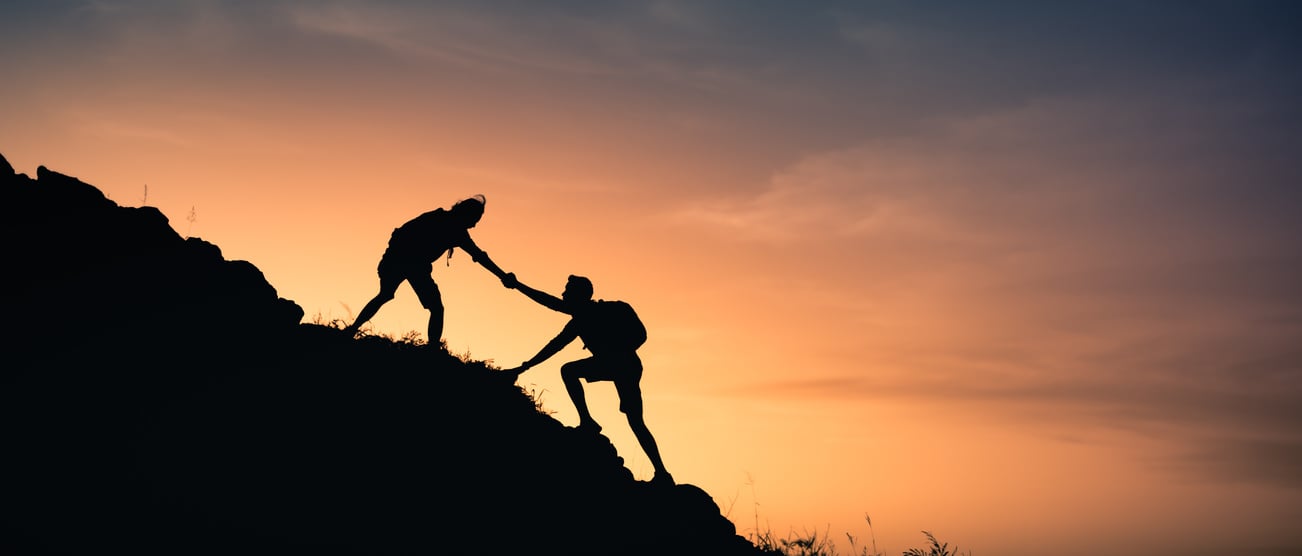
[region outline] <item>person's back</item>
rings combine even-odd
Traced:
[[[579,336],[588,350],[595,355],[633,354],[646,341],[646,329],[634,309],[627,302],[619,301],[595,300],[586,303],[574,316]]]
[[[351,336],[357,334],[361,326],[374,316],[381,306],[394,298],[397,289],[402,282],[409,283],[423,306],[430,311],[428,331],[430,345],[441,346],[444,308],[440,291],[432,276],[433,262],[453,248],[460,247],[476,262],[502,280],[504,285],[508,285],[508,275],[495,264],[470,238],[469,229],[475,227],[483,215],[486,201],[481,194],[457,202],[450,210],[440,208],[426,212],[406,222],[391,233],[389,243],[377,267],[380,284],[379,292],[364,307],[352,324],[343,329]]]
[[[577,338],[582,340],[593,356],[561,365],[561,378],[579,414],[579,430],[600,432],[601,428],[589,411],[581,381],[594,382],[610,381],[614,383],[620,402],[619,410],[625,414],[633,433],[652,462],[655,472],[652,482],[671,485],[675,482],[663,464],[657,445],[644,420],[640,382],[644,367],[636,351],[646,339],[645,326],[630,305],[621,301],[593,300],[593,285],[586,277],[571,275],[560,299],[514,280],[514,275],[508,275],[508,282],[513,282],[516,289],[534,301],[550,309],[568,314],[572,317],[559,334],[540,349],[538,353],[517,367],[502,372],[515,377],[551,357]]]
[[[439,208],[419,215],[393,231],[389,243],[389,251],[405,258],[409,258],[423,262],[431,262],[437,259],[448,250],[463,244],[468,236],[467,229],[454,217],[452,212]]]

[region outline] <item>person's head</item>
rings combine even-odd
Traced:
[[[477,194],[473,196],[459,201],[453,205],[450,212],[456,216],[460,222],[464,224],[466,228],[473,228],[482,217],[486,204],[486,198],[481,194]]]
[[[569,275],[565,289],[562,295],[562,299],[568,302],[579,302],[591,300],[594,292],[593,284],[588,278],[574,275]]]

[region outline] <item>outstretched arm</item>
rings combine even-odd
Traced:
[[[514,369],[507,370],[517,375],[543,362],[553,356],[570,343],[577,338],[577,327],[572,319],[562,330],[559,334],[545,345],[537,354]]]
[[[504,271],[495,263],[491,259],[486,252],[481,249],[471,240],[467,234],[460,246],[465,251],[470,255],[473,261],[479,264],[499,278],[506,287],[514,287],[515,283],[514,276],[509,274]]]
[[[564,302],[559,298],[531,287],[519,282],[515,278],[513,274],[509,275],[509,282],[513,282],[513,287],[537,303],[555,311],[570,314]],[[504,283],[508,281],[504,279]]]

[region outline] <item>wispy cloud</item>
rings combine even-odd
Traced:
[[[776,175],[762,193],[701,200],[679,212],[680,223],[765,245],[846,253],[833,263],[853,269],[841,294],[886,326],[841,338],[859,343],[858,368],[830,366],[812,378],[759,385],[750,394],[875,399],[905,398],[981,406],[984,413],[1016,420],[1110,427],[1163,435],[1174,454],[1198,453],[1197,473],[1302,486],[1302,468],[1282,464],[1278,457],[1302,448],[1302,415],[1295,403],[1302,395],[1302,291],[1302,248],[1298,225],[1279,206],[1297,206],[1298,195],[1284,187],[1294,174],[1262,136],[1260,151],[1228,144],[1221,137],[1240,137],[1255,125],[1229,110],[1157,102],[1121,103],[1065,99],[1035,103],[1013,111],[947,122],[919,136],[813,155]],[[904,301],[868,303],[900,296],[889,275],[909,276],[930,275],[910,282],[915,291]],[[1245,179],[1253,183],[1254,198],[1237,196]],[[889,263],[876,257],[895,245]],[[1260,448],[1232,451],[1237,441]]]
[[[559,7],[533,6],[509,13],[477,5],[330,2],[298,4],[289,11],[290,21],[300,29],[376,45],[399,56],[430,60],[486,71],[540,71],[575,78],[603,76],[656,76],[663,79],[684,79],[705,76],[709,72],[694,72],[689,62],[702,63],[687,53],[700,54],[709,31],[697,10],[669,3],[654,3],[637,8],[617,2],[594,10],[570,10]]]
[[[1274,140],[1252,128],[1263,113],[1236,114],[1233,107],[1145,98],[1119,99],[1045,99],[1010,110],[942,121],[911,135],[871,141],[853,147],[811,154],[774,175],[759,192],[714,196],[703,193],[678,214],[682,221],[721,227],[726,233],[761,241],[823,241],[836,238],[939,236],[956,241],[979,241],[996,248],[1024,244],[1058,248],[1066,241],[1078,247],[1104,246],[1130,253],[1157,242],[1165,250],[1208,252],[1242,247],[1254,233],[1272,234],[1285,230],[1238,230],[1224,225],[1241,221],[1280,200],[1297,200],[1283,188],[1297,173],[1270,142]],[[1277,198],[1233,199],[1234,192],[1249,179],[1255,188]],[[1181,232],[1209,242],[1192,245],[1168,241]],[[1280,213],[1267,211],[1274,225],[1286,224]],[[1265,150],[1245,156],[1254,143]]]
[[[1088,362],[1066,363],[1078,368],[1069,373],[1040,371],[1037,376],[1019,376],[982,369],[991,362],[975,360],[953,366],[945,372],[916,372],[914,377],[882,371],[881,376],[855,376],[768,383],[734,391],[733,395],[824,400],[921,403],[945,407],[947,411],[1010,423],[1051,435],[1075,435],[1093,429],[1123,431],[1144,438],[1150,449],[1144,457],[1155,468],[1199,481],[1262,484],[1275,487],[1302,488],[1302,469],[1296,456],[1302,452],[1302,411],[1295,402],[1302,393],[1296,387],[1302,356],[1286,347],[1275,346],[1284,356],[1272,368],[1273,379],[1259,385],[1244,385],[1253,379],[1235,380],[1233,376],[1206,377],[1207,365],[1195,369],[1172,364],[1160,369],[1129,366],[1106,368],[1092,376]],[[1182,349],[1187,358],[1229,359],[1235,357],[1215,349]],[[1158,346],[1155,351],[1164,351],[1171,346]],[[1008,361],[1018,369],[1022,362]]]

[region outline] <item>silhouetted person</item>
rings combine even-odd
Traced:
[[[484,213],[486,201],[482,194],[456,202],[449,210],[439,208],[420,215],[394,230],[377,269],[380,281],[380,292],[363,308],[353,323],[344,330],[354,336],[361,326],[372,318],[383,304],[393,299],[400,284],[407,280],[423,306],[430,311],[427,334],[431,345],[437,347],[441,344],[443,328],[444,308],[439,289],[432,277],[432,263],[446,253],[450,258],[452,250],[459,247],[471,256],[472,260],[485,268],[502,280],[504,285],[514,286],[514,278],[508,283],[508,276],[473,242],[468,229],[475,227]]]
[[[593,300],[593,285],[588,278],[570,275],[561,299],[521,284],[511,275],[502,281],[509,287],[514,287],[539,304],[572,317],[557,336],[549,342],[533,357],[518,367],[503,372],[519,375],[554,355],[578,337],[593,356],[561,365],[561,376],[581,420],[576,429],[596,433],[602,429],[589,412],[581,379],[588,382],[609,381],[614,383],[620,402],[619,408],[627,417],[630,427],[655,468],[654,483],[673,484],[673,478],[665,468],[656,443],[644,420],[640,383],[643,367],[636,350],[645,339],[645,330],[631,308],[621,302]],[[627,334],[620,332],[630,327],[637,329]]]

